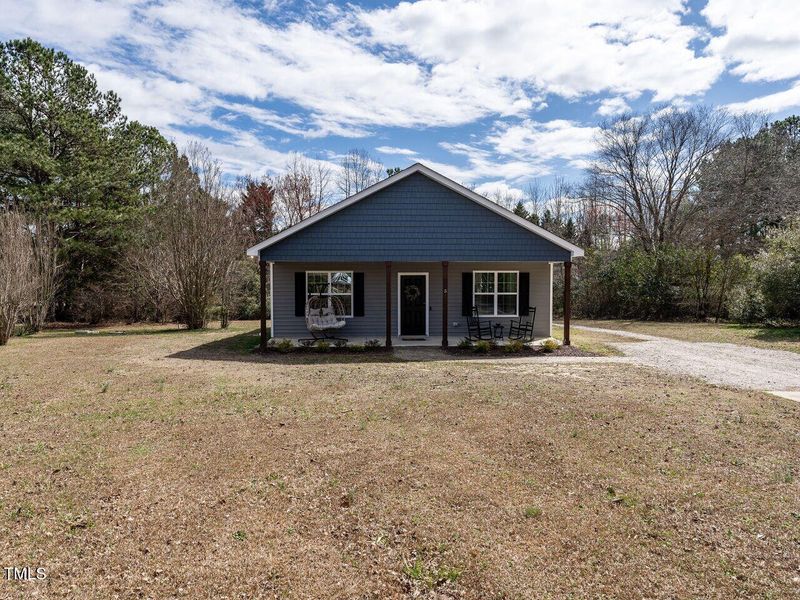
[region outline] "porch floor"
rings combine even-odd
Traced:
[[[442,336],[429,336],[418,339],[403,339],[402,337],[392,336],[392,343],[393,347],[439,347],[442,343]],[[352,336],[347,338],[349,344],[362,344],[371,339],[378,339],[382,346],[386,338],[380,337],[374,337]],[[449,346],[456,346],[464,337],[455,337],[449,336]],[[501,346],[507,344],[509,340],[505,338],[501,340],[496,340],[497,344]],[[542,338],[537,338],[532,344],[534,347],[540,345]],[[292,338],[292,342],[296,345],[299,345],[299,338]]]

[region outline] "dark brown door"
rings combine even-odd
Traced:
[[[427,308],[426,301],[427,292],[425,275],[400,275],[400,334],[404,336],[416,335],[426,335],[426,312]]]

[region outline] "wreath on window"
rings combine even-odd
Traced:
[[[421,293],[419,286],[412,284],[404,287],[404,292],[406,299],[410,302],[414,302],[420,297]]]

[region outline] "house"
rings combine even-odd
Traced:
[[[417,163],[248,249],[248,255],[259,257],[261,276],[261,344],[266,346],[266,274],[270,272],[272,337],[307,338],[306,301],[315,294],[334,297],[343,313],[343,327],[335,333],[348,339],[383,338],[387,346],[400,339],[441,340],[442,347],[467,335],[467,318],[475,306],[482,317],[507,328],[513,318],[529,317],[529,307],[535,307],[534,334],[537,338],[551,336],[552,318],[553,263],[565,264],[565,344],[569,344],[570,262],[584,253],[581,249],[425,166]]]

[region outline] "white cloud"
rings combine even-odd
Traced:
[[[492,199],[498,199],[518,201],[524,199],[525,194],[521,189],[510,186],[503,180],[497,180],[483,183],[475,187],[475,191],[482,196]]]
[[[625,113],[631,109],[625,99],[621,97],[615,97],[613,98],[607,98],[602,100],[599,107],[596,112],[599,115],[603,117],[610,117]]]
[[[503,0],[465,1],[457,0],[421,0],[413,3],[404,2],[393,8],[359,12],[360,22],[369,29],[371,40],[409,53],[419,61],[434,65],[433,72],[446,75],[452,89],[467,89],[476,81],[492,80],[503,86],[531,86],[537,90],[570,98],[606,91],[622,94],[636,94],[646,90],[652,91],[656,101],[666,101],[678,96],[698,94],[708,89],[722,71],[724,63],[717,57],[698,54],[690,46],[704,34],[696,28],[682,23],[681,16],[685,9],[683,0],[583,0],[559,4],[557,8],[547,0],[510,3]]]
[[[288,22],[262,18],[280,4],[269,0],[260,11],[213,0],[109,0],[37,0],[31,4],[1,0],[4,17],[0,30],[6,36],[31,35],[47,43],[56,43],[78,54],[77,58],[113,71],[121,60],[128,71],[138,66],[137,79],[160,78],[202,90],[209,105],[219,98],[264,102],[285,100],[308,112],[304,122],[281,126],[271,117],[266,123],[293,134],[300,128],[307,137],[329,135],[366,136],[374,126],[455,126],[489,116],[522,116],[544,105],[543,93],[554,93],[570,98],[606,90],[625,95],[652,89],[657,101],[704,91],[721,71],[719,58],[696,55],[689,45],[700,36],[697,30],[681,23],[682,0],[584,0],[554,8],[546,1],[527,2],[428,0],[381,10],[326,7]],[[167,119],[150,114],[155,123]]]
[[[792,108],[800,107],[800,80],[790,88],[779,92],[754,98],[750,100],[728,104],[726,108],[734,113],[755,112],[777,113]]]
[[[397,156],[407,156],[412,157],[417,155],[416,151],[410,149],[397,147],[387,146],[380,146],[375,148],[376,151],[382,154],[392,155]]]
[[[106,2],[95,0],[30,0],[23,2],[16,0],[0,0],[0,13],[2,17],[0,24],[0,32],[10,37],[22,37],[29,36],[39,40],[46,33],[46,41],[73,50],[83,50],[102,47],[121,32],[129,28],[132,16],[131,11],[133,2],[124,0],[113,0]]]
[[[594,139],[598,128],[583,126],[569,120],[554,120],[546,122],[539,122],[531,120],[525,120],[518,124],[512,125],[500,123],[495,133],[487,137],[487,141],[493,146],[498,153],[539,162],[554,159],[573,159],[582,157],[591,153],[594,147]]]
[[[710,40],[708,48],[712,55],[720,57],[733,66],[732,73],[741,77],[745,81],[772,81],[800,77],[800,3],[796,0],[764,0],[748,3],[737,0],[710,0],[701,12],[713,27],[724,29],[724,33]]]

